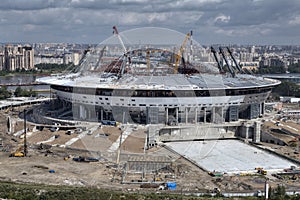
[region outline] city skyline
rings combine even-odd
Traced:
[[[193,30],[195,40],[202,44],[254,44],[288,45],[292,44],[299,45],[300,37],[299,33],[300,15],[298,11],[300,7],[300,2],[296,0],[285,1],[281,0],[248,0],[242,1],[234,0],[230,1],[226,0],[170,1],[157,0],[153,1],[147,0],[116,0],[104,1],[82,0],[50,0],[46,1],[30,0],[18,0],[14,1],[4,0],[0,6],[1,40],[2,43],[14,42],[26,42],[30,43],[45,42],[88,43],[99,43],[112,35],[112,26],[117,25],[121,32],[128,29],[146,27],[158,27],[169,28],[184,33]]]

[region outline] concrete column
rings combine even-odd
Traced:
[[[168,111],[168,106],[166,109],[166,124],[168,124],[168,114],[169,116]]]
[[[261,104],[261,115],[264,115],[265,113],[265,103],[263,101]]]
[[[248,143],[249,133],[249,125],[246,124],[245,127],[245,142]]]
[[[188,109],[189,108],[185,107],[185,123],[188,123]]]
[[[86,110],[84,106],[82,105],[80,105],[79,108],[79,118],[81,119],[85,119],[86,117]]]
[[[214,123],[216,122],[216,111],[215,107],[212,107],[211,116],[211,122]]]
[[[204,123],[208,122],[206,120],[206,106],[204,109]]]
[[[198,120],[197,122],[198,115],[197,111],[198,113],[198,107],[196,107],[195,110],[195,122],[197,125]]]
[[[101,106],[100,111],[100,120],[103,120],[103,108]]]
[[[89,108],[87,107],[86,106],[87,119],[89,119],[90,121],[91,117],[91,112]]]
[[[224,107],[222,105],[221,110],[221,115],[222,123],[226,122],[225,121],[224,112]]]
[[[261,130],[261,123],[259,122],[255,122],[254,125],[253,135],[253,139],[252,139],[254,143],[260,142]]]
[[[178,111],[179,108],[177,108],[179,107],[175,108],[176,116],[176,120],[178,124],[178,122],[179,117],[178,114],[179,114]]]

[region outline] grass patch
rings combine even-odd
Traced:
[[[24,183],[0,182],[0,198],[22,200],[62,200],[69,199],[76,200],[74,199],[82,200],[80,199],[91,200],[172,200],[183,200],[216,199],[226,199],[221,197],[212,197],[206,196],[202,197],[186,196],[178,194],[170,194],[164,193],[160,194],[152,193],[125,193],[120,191],[116,191],[107,189],[99,189],[91,187],[84,187],[64,186],[48,185]],[[254,197],[247,197],[241,199],[257,199]]]

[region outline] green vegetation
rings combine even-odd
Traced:
[[[99,189],[91,187],[58,186],[54,185],[30,184],[6,182],[0,182],[0,198],[22,200],[28,199],[29,200],[46,200],[83,199],[90,200],[88,199],[99,200],[109,200],[107,199],[116,200],[179,200],[197,200],[216,199],[220,200],[227,199],[236,199],[238,198],[227,198],[219,196],[214,197],[208,196],[199,197],[191,196],[187,196],[179,194],[172,194],[164,193],[158,194],[153,192],[151,193],[141,193],[141,191],[138,193],[125,193],[120,191],[116,191],[107,189]],[[273,200],[280,200],[289,199],[294,200],[299,199],[299,196],[289,196],[285,195],[285,187],[280,185],[275,189],[270,188],[269,199]],[[244,199],[246,200],[263,199],[258,197],[240,197],[237,199]]]
[[[291,96],[300,97],[300,86],[295,83],[292,82],[282,81],[282,83],[278,86],[273,89],[273,93],[275,93],[280,96]]]
[[[36,65],[35,66],[40,73],[59,73],[64,71],[67,70],[72,71],[70,70],[74,69],[75,65],[71,64],[72,65],[68,64],[69,65],[65,64],[59,64],[45,63],[41,63]]]
[[[300,63],[296,63],[298,64],[293,64],[288,66],[287,68],[283,66],[271,66],[261,67],[257,69],[259,70],[254,71],[254,73],[261,74],[275,74],[286,73],[286,71],[290,72],[291,73],[300,73]]]
[[[216,198],[206,196],[204,197],[199,197],[187,196],[179,194],[170,194],[142,193],[139,194],[135,193],[125,193],[120,191],[116,191],[105,189],[100,189],[89,187],[83,187],[61,186],[46,185],[30,184],[25,184],[6,182],[0,182],[0,198],[10,199],[25,200],[25,199],[32,200],[57,200],[64,199],[82,199],[89,200],[87,199],[102,200],[160,200],[182,200],[189,200],[220,199],[226,199],[222,197],[214,197]],[[258,198],[252,197],[245,197],[244,199],[256,199]]]
[[[33,89],[27,90],[22,89],[19,85],[15,90],[14,95],[17,97],[36,97],[37,95],[38,94],[34,91],[31,90]]]
[[[288,71],[291,73],[300,73],[300,63],[296,63],[298,64],[293,64],[288,67]]]
[[[38,73],[38,71],[34,69],[28,70],[22,69],[18,69],[15,71],[10,71],[4,70],[0,71],[0,76],[5,76],[19,74],[34,74]]]
[[[298,200],[300,197],[299,195],[290,196],[286,195],[286,191],[284,186],[282,185],[278,185],[277,188],[273,189],[270,186],[269,191],[269,199],[272,200]]]
[[[17,97],[36,97],[37,95],[37,93],[31,89],[30,90],[26,90],[22,89],[19,85],[15,90],[14,95]],[[11,92],[7,90],[7,86],[1,86],[0,91],[0,100],[3,100],[11,97],[12,95],[12,93]]]
[[[0,76],[14,75],[19,74],[47,74],[56,73],[60,73],[66,70],[72,71],[75,67],[73,64],[69,65],[63,64],[58,64],[44,63],[40,63],[42,64],[37,64],[34,69],[26,70],[24,68],[20,69],[16,69],[15,71],[10,71],[4,70],[0,71]]]
[[[0,100],[6,99],[11,97],[11,92],[7,90],[7,86],[1,86],[0,91]]]
[[[259,67],[257,71],[254,71],[254,73],[261,74],[273,74],[286,73],[286,68],[283,66],[269,66],[265,67]]]

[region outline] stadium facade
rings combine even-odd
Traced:
[[[216,61],[213,66],[208,67],[214,69],[203,71],[205,65],[192,59],[185,59],[189,48],[189,57],[191,52],[195,53],[195,47],[191,47],[192,41],[186,47],[182,44],[178,51],[171,48],[139,44],[136,48],[132,47],[128,51],[115,27],[115,37],[121,42],[123,50],[116,53],[116,47],[112,44],[103,44],[88,50],[81,61],[77,71],[69,74],[40,78],[39,82],[49,84],[53,93],[55,93],[61,108],[72,109],[72,119],[99,121],[109,120],[126,123],[161,124],[176,125],[180,123],[219,123],[237,121],[241,119],[252,119],[257,118],[264,114],[264,104],[273,87],[278,85],[280,81],[248,74],[241,70],[234,58],[232,62],[228,62],[230,49],[225,56],[223,49],[220,47],[220,54],[215,55],[215,50],[212,48]],[[187,39],[192,40],[188,34],[184,37],[184,45]]]

